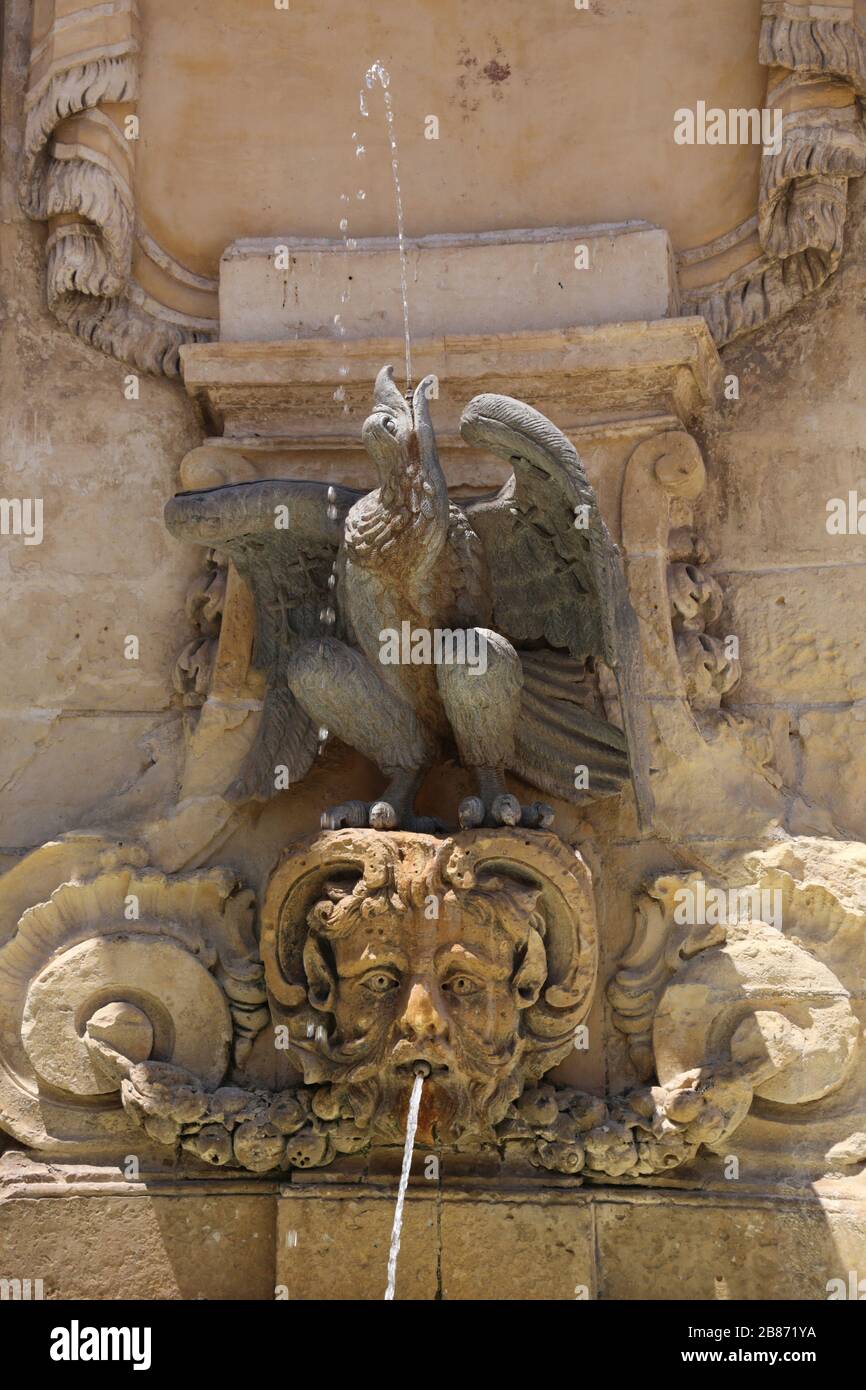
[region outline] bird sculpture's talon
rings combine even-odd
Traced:
[[[495,824],[513,826],[520,824],[522,813],[520,802],[509,792],[496,797],[491,806],[491,818]]]
[[[363,828],[368,826],[369,803],[358,800],[353,800],[330,808],[323,812],[321,819],[321,825],[323,829],[335,830],[346,828]]]
[[[548,829],[552,825],[555,818],[554,809],[547,804],[540,802],[534,802],[522,809],[521,824],[528,828]]]
[[[458,818],[461,829],[471,829],[482,825],[485,817],[485,805],[479,796],[469,796],[460,803],[458,810]]]
[[[396,828],[398,824],[398,816],[394,807],[387,801],[381,800],[373,803],[369,811],[369,827],[380,830],[391,830]]]

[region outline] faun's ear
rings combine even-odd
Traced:
[[[307,937],[303,950],[303,962],[307,983],[307,994],[309,1002],[316,1009],[325,1012],[332,1012],[336,993],[335,977],[313,933]]]
[[[525,956],[514,977],[514,988],[516,995],[518,1008],[524,1009],[536,1003],[547,978],[547,958],[541,935],[534,929],[530,929]]]

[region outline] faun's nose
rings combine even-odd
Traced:
[[[400,1026],[404,1036],[410,1040],[419,1042],[446,1038],[448,1034],[448,1026],[447,1021],[437,1008],[430,991],[421,981],[415,981],[411,987],[403,1014],[400,1020]]]

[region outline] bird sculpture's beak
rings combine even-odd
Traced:
[[[434,432],[430,415],[429,398],[428,392],[435,383],[435,377],[427,376],[419,383],[414,392],[412,402],[415,432],[418,442],[422,463],[429,471],[438,466],[438,457]]]
[[[405,417],[410,414],[410,408],[394,381],[393,365],[388,364],[381,369],[376,379],[373,395],[374,403],[374,409],[383,410],[396,418]]]

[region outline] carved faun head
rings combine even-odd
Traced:
[[[276,871],[267,895],[263,946],[275,1013],[289,1021],[293,1047],[307,1081],[324,1083],[314,1105],[323,1118],[350,1117],[384,1141],[400,1141],[415,1069],[426,1072],[421,1117],[421,1135],[452,1144],[498,1121],[529,1076],[538,1076],[568,1052],[576,1025],[589,1005],[595,962],[592,902],[585,865],[550,836],[533,836],[531,843],[511,831],[467,833],[449,841],[409,834],[384,837],[364,831],[335,833],[292,855]],[[304,984],[294,983],[300,965]]]

